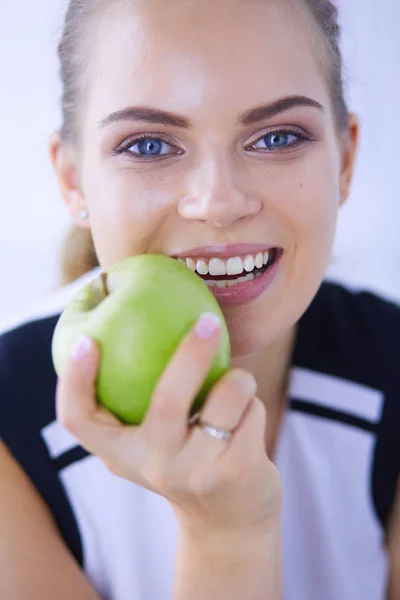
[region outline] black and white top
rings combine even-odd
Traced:
[[[384,533],[393,499],[400,465],[400,308],[368,292],[353,292],[331,282],[324,282],[308,310],[301,320],[290,378],[288,405],[277,446],[275,461],[281,473],[285,490],[283,512],[283,551],[285,600],[384,600],[389,564],[384,543]],[[6,331],[0,336],[0,434],[47,503],[67,544],[103,600],[167,600],[172,594],[177,527],[173,513],[166,499],[110,474],[98,458],[87,454],[55,419],[55,393],[56,377],[51,360],[50,347],[53,331],[61,311],[78,288],[96,275],[96,271],[58,293],[53,304]]]

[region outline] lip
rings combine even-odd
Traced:
[[[273,282],[276,276],[282,261],[284,252],[279,248],[277,258],[273,264],[259,277],[251,281],[243,282],[231,287],[221,289],[213,287],[209,288],[217,300],[220,306],[237,306],[247,304],[259,298],[270,286]]]
[[[230,258],[240,256],[253,255],[262,252],[269,251],[277,247],[272,245],[244,243],[236,243],[238,244],[226,245],[213,245],[189,249],[181,252],[170,255],[174,258],[194,258],[198,259],[215,258]]]

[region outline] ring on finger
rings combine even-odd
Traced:
[[[231,430],[221,429],[217,428],[210,424],[205,422],[201,418],[201,414],[198,412],[189,419],[189,427],[197,427],[201,429],[205,433],[209,436],[220,441],[229,441],[232,437],[235,431]]]

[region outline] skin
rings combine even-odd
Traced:
[[[256,397],[257,385],[253,376],[245,370],[230,370],[211,390],[202,414],[203,420],[235,431],[230,441],[222,443],[207,436],[198,427],[188,428],[188,417],[196,392],[207,374],[220,339],[220,326],[198,328],[200,322],[184,339],[159,381],[144,421],[140,427],[126,427],[96,402],[95,383],[100,354],[95,344],[86,338],[77,346],[57,387],[57,412],[60,422],[75,435],[87,450],[101,458],[113,473],[167,498],[179,524],[173,600],[207,600],[210,596],[233,600],[246,597],[250,600],[280,600],[283,596],[281,566],[281,531],[282,485],[278,471],[265,451],[266,410],[260,399]]]
[[[79,348],[58,386],[57,398],[59,419],[89,449],[102,458],[112,471],[166,496],[172,504],[180,526],[174,600],[202,600],[209,597],[277,600],[283,596],[280,571],[280,534],[281,484],[271,458],[284,405],[287,374],[298,320],[317,291],[330,258],[339,208],[349,195],[358,138],[358,119],[350,114],[347,131],[337,132],[325,76],[305,26],[281,3],[232,0],[171,1],[166,12],[160,0],[125,3],[102,14],[95,31],[94,48],[85,78],[90,83],[82,101],[77,142],[72,144],[53,136],[50,151],[65,202],[77,225],[91,228],[101,265],[105,268],[133,254],[151,252],[171,254],[214,243],[257,242],[284,248],[284,257],[278,276],[267,292],[250,305],[224,309],[234,350],[233,370],[220,382],[206,403],[204,416],[217,426],[238,429],[227,447],[206,436],[198,429],[187,432],[187,410],[218,343],[218,331],[204,341],[191,332],[157,388],[148,418],[141,428],[124,428],[95,402],[94,385],[99,356],[95,347]],[[11,540],[16,523],[25,522],[25,547],[38,553],[37,538],[44,540],[39,555],[46,556],[48,547],[54,548],[54,572],[65,574],[67,582],[85,598],[94,597],[61,550],[54,525],[26,481],[16,483],[31,507],[47,523],[38,537],[24,507],[14,506],[4,489],[0,494],[10,516],[0,530],[0,540]],[[47,569],[41,564],[27,569],[26,560],[17,556],[1,577],[12,593],[25,587],[19,598],[39,599]],[[151,162],[113,152],[122,142],[138,134],[155,134],[177,148],[179,153]],[[143,122],[121,121],[99,126],[110,114],[135,105],[166,110],[192,122],[189,128]],[[239,117],[254,108],[292,94],[310,97],[324,108],[298,107],[253,124],[238,124]],[[268,133],[289,124],[315,140],[268,154],[264,146],[248,149]],[[0,450],[0,464],[16,482],[18,467]],[[398,564],[393,559],[391,600],[399,596]],[[398,524],[389,540],[393,558],[398,550]],[[84,205],[90,213],[85,223],[78,216]],[[244,552],[238,554],[236,540],[241,539]],[[56,583],[45,597],[55,597]],[[36,589],[27,573],[36,575]],[[15,582],[8,573],[18,573]]]

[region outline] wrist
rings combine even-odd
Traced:
[[[180,528],[178,539],[174,600],[213,598],[223,598],[279,600],[283,599],[281,529],[280,521],[250,532],[234,530],[229,532],[218,530],[197,532],[195,536],[192,531]]]
[[[210,530],[204,527],[200,529],[184,527],[179,527],[179,538],[181,546],[204,557],[219,561],[236,561],[241,562],[245,561],[254,562],[258,557],[262,560],[274,554],[281,555],[281,522],[279,518],[276,521],[260,526],[251,530],[242,530],[238,529],[224,530],[216,528]]]

